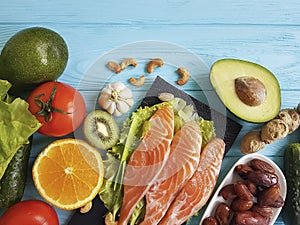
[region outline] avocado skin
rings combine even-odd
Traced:
[[[6,169],[4,174],[0,181],[0,208],[7,208],[18,202],[22,199],[24,192],[26,183],[29,160],[32,144],[33,137],[31,136],[29,139],[29,143],[22,145],[17,151],[8,165],[7,169]]]
[[[7,42],[1,52],[2,66],[3,68],[0,74],[0,78],[8,80],[14,85],[20,86],[25,85],[38,84],[47,81],[55,80],[62,74],[66,67],[68,59],[68,48],[66,43],[60,35],[54,31],[47,28],[39,27],[32,27],[20,31],[11,37]]]

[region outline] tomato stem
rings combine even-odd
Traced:
[[[57,84],[55,84],[50,94],[49,100],[46,102],[42,101],[40,98],[46,95],[43,93],[36,96],[35,96],[34,100],[36,103],[40,108],[41,109],[37,112],[36,113],[37,116],[44,116],[45,123],[46,122],[51,122],[52,120],[52,114],[53,112],[57,112],[63,114],[72,114],[69,112],[67,112],[63,110],[52,107],[52,102],[55,96],[57,89]]]

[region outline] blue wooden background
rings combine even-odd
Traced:
[[[275,74],[280,83],[282,96],[282,108],[293,108],[300,102],[300,1],[296,0],[281,1],[277,0],[254,1],[222,0],[199,1],[193,0],[158,0],[146,1],[130,0],[126,1],[118,0],[105,1],[101,0],[63,0],[2,0],[0,4],[0,47],[2,48],[8,39],[19,30],[33,26],[42,26],[50,28],[61,34],[68,44],[70,55],[67,68],[59,80],[78,88],[85,98],[88,105],[94,103],[92,97],[99,93],[100,87],[91,89],[86,86],[79,86],[80,79],[99,57],[120,46],[139,41],[152,40],[168,42],[181,46],[201,58],[208,68],[217,60],[228,57],[238,58],[255,62],[265,66]],[[220,177],[221,179],[241,155],[239,148],[240,140],[245,133],[254,128],[260,127],[260,125],[247,123],[234,118],[244,126],[238,138],[224,160]],[[288,143],[299,141],[300,137],[299,130],[284,139],[267,146],[261,153],[271,158],[282,168],[283,150]],[[55,139],[36,135],[33,150],[31,154],[30,166],[40,150]],[[24,199],[40,198],[33,185],[30,173],[28,170],[29,177],[26,188]],[[66,225],[71,212],[56,209],[58,214],[61,225]],[[191,85],[182,88],[195,96],[201,91]],[[283,224],[281,215],[275,224]],[[206,92],[213,92],[212,88],[208,86]]]

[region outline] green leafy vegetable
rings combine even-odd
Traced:
[[[0,80],[0,88],[1,86],[0,93],[0,101],[3,101],[9,103],[13,100],[13,97],[9,96],[8,93],[8,92],[12,85],[7,81],[5,80]]]
[[[202,137],[202,147],[209,142],[210,139],[216,135],[215,132],[214,125],[213,121],[203,119],[203,118],[199,116],[192,105],[187,105],[186,101],[180,98],[176,98],[171,102],[173,107],[175,116],[174,119],[175,124],[174,125],[175,132],[179,130],[182,126],[184,124],[190,121],[194,121],[198,122],[200,129],[200,130]]]
[[[16,98],[14,99],[7,93],[11,86],[11,84],[4,80],[0,80],[0,130],[1,134],[0,145],[0,179],[1,179],[8,165],[12,158],[20,147],[24,144],[28,142],[28,138],[36,131],[38,130],[41,125],[37,120],[28,110],[28,103],[20,98]]]
[[[198,121],[198,125],[199,124],[202,137],[202,147],[208,143],[210,139],[216,136],[215,129],[214,130],[214,125],[213,121],[205,120],[206,119],[201,119]]]
[[[132,215],[131,216],[130,221],[130,225],[134,225],[139,224],[144,220],[146,209],[146,201],[144,197],[143,199],[141,199],[139,203],[137,205]]]

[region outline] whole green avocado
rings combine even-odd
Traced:
[[[69,54],[67,45],[63,38],[56,32],[50,29],[41,27],[29,27],[18,32],[9,39],[4,46],[1,53],[1,63],[2,71],[0,74],[1,78],[10,81],[13,85],[21,87],[33,85],[48,81],[56,80],[61,75],[65,69],[67,64]]]

